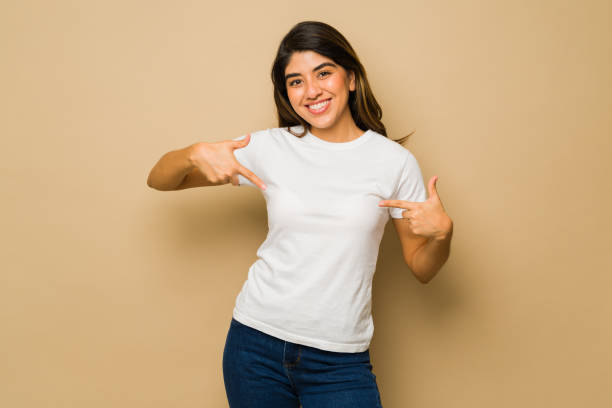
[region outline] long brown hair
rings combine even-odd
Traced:
[[[280,44],[271,71],[271,77],[274,88],[274,98],[277,109],[279,127],[289,127],[299,125],[303,126],[303,132],[297,137],[302,137],[310,128],[310,124],[297,114],[292,107],[288,98],[285,79],[285,70],[293,53],[310,50],[329,58],[344,68],[347,72],[352,71],[355,75],[355,90],[349,92],[348,105],[355,124],[364,131],[370,129],[380,134],[388,137],[385,127],[381,120],[382,116],[382,110],[375,98],[368,81],[366,72],[353,48],[344,36],[333,27],[323,22],[311,21],[304,21],[297,24],[285,35]],[[395,141],[401,144],[413,133]]]

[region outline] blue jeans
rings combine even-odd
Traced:
[[[341,408],[382,408],[379,392],[370,361],[369,349],[363,352],[352,353],[346,352],[333,352],[282,340],[245,325],[232,318],[226,340],[223,356],[223,373],[226,392],[230,408]]]

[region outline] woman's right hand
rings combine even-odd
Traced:
[[[243,140],[229,140],[217,142],[205,143],[199,143],[193,146],[193,152],[191,156],[191,161],[205,176],[211,183],[218,184],[226,184],[230,182],[235,186],[239,185],[238,175],[240,174],[265,191],[266,186],[261,179],[248,169],[240,164],[236,159],[233,153],[235,149],[247,147],[251,137],[249,132]]]

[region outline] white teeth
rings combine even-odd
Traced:
[[[309,105],[310,108],[314,110],[317,110],[321,108],[327,104],[328,102],[329,104],[329,100],[322,102],[315,105]]]

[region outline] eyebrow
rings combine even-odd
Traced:
[[[329,62],[325,62],[313,68],[312,72],[314,72],[326,66],[337,67],[337,65]],[[300,74],[298,73],[291,73],[286,75],[285,76],[285,81],[291,77],[300,76]]]

